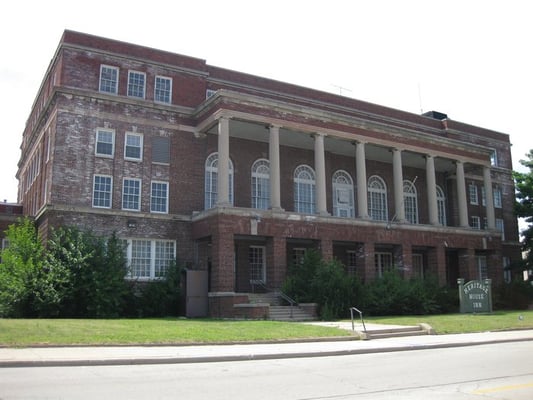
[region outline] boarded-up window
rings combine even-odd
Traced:
[[[152,140],[152,162],[170,164],[170,142],[169,138],[163,137],[153,137]]]

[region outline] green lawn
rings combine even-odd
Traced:
[[[265,341],[280,341],[290,339],[303,339],[345,336],[351,333],[339,329],[296,323],[289,323],[270,321],[246,321],[182,319],[168,318],[160,319],[0,319],[0,346],[20,347],[36,345],[110,345],[163,344],[220,343]],[[496,330],[533,328],[533,311],[496,312],[492,314],[456,314],[429,316],[389,317],[378,317],[364,318],[367,322],[400,325],[413,325],[424,322],[432,326],[438,334],[476,332]]]
[[[418,323],[426,323],[433,327],[437,334],[458,333],[478,332],[515,329],[533,329],[533,311],[499,311],[491,314],[454,314],[419,316],[381,317],[374,317],[364,318],[369,322],[386,324],[409,325],[415,325]]]
[[[185,319],[166,318],[164,319],[0,319],[0,346],[61,345],[99,345],[166,344],[219,343],[266,341],[344,336],[350,333],[334,328],[329,328],[304,324],[268,321],[189,320]]]

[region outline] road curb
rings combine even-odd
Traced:
[[[247,361],[280,359],[325,357],[394,352],[473,346],[515,342],[533,341],[533,338],[511,338],[509,339],[495,339],[480,341],[471,341],[448,343],[420,344],[389,346],[374,348],[366,348],[300,352],[285,352],[257,354],[221,355],[190,357],[146,357],[124,358],[92,359],[60,360],[8,360],[0,361],[0,368],[60,367],[93,366],[145,365],[178,364],[185,364],[215,362]]]

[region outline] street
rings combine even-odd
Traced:
[[[160,365],[80,367],[0,368],[0,399],[177,399],[299,399],[304,400],[325,399],[429,399],[510,399],[517,400],[533,398],[533,341],[439,349],[367,354],[344,356],[253,361]]]

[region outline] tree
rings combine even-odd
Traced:
[[[533,184],[533,150],[530,150],[526,160],[520,160],[520,164],[529,169],[529,172],[512,172],[515,180],[516,195],[515,212],[518,217],[524,218],[528,226],[525,230],[521,232],[523,237],[522,242],[522,248],[526,253],[525,266],[528,270],[533,268]]]
[[[10,246],[6,249],[2,251],[2,262],[0,265],[0,317],[18,317],[27,315],[33,307],[33,299],[37,293],[35,285],[39,280],[40,269],[41,269],[44,250],[37,236],[37,232],[32,221],[27,218],[21,218],[6,231],[6,235],[9,240]]]

